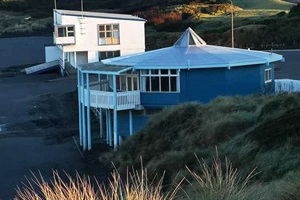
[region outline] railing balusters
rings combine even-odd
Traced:
[[[130,91],[126,92],[117,92],[117,109],[120,110],[131,109],[135,108],[135,106],[140,104],[140,92],[138,91]],[[113,92],[91,90],[90,93],[90,102],[92,107],[101,108],[107,108],[112,109],[113,107]],[[85,101],[87,101],[87,92],[85,89]]]

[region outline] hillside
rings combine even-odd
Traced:
[[[231,42],[230,29],[230,13],[231,9],[229,1],[221,0],[212,1],[210,0],[195,0],[191,1],[175,0],[164,1],[160,0],[145,1],[139,0],[84,0],[84,10],[92,10],[96,11],[126,13],[137,15],[146,19],[146,49],[149,50],[172,45],[177,39],[180,34],[188,27],[192,27],[208,44],[230,46]],[[300,25],[298,22],[300,17],[299,13],[294,15],[288,14],[289,10],[291,4],[285,3],[279,0],[267,0],[263,1],[257,0],[233,0],[234,5],[234,13],[235,41],[236,47],[243,48],[261,49],[280,48],[298,48],[300,45],[300,35],[294,33],[300,31]],[[53,29],[52,10],[54,6],[52,1],[47,1],[27,0],[23,1],[17,0],[8,1],[0,0],[1,17],[0,22],[0,37],[30,36],[33,35],[47,35],[51,36]],[[80,1],[63,0],[57,0],[57,8],[62,9],[80,9]]]
[[[267,199],[278,199],[282,200],[291,198],[278,198],[285,194],[283,189],[276,188],[279,182],[289,188],[287,192],[293,191],[293,195],[300,197],[298,188],[300,184],[299,178],[300,162],[299,144],[300,140],[300,94],[281,94],[274,96],[257,95],[244,97],[220,97],[205,105],[198,103],[188,103],[168,108],[153,116],[147,126],[139,133],[126,140],[112,158],[120,173],[125,173],[128,166],[133,166],[137,169],[140,168],[140,157],[142,157],[143,166],[148,169],[148,174],[155,174],[162,175],[165,171],[165,183],[170,184],[184,176],[191,182],[191,177],[187,171],[185,165],[199,173],[200,167],[195,155],[210,165],[213,156],[217,156],[224,161],[225,157],[232,162],[234,168],[238,169],[239,177],[244,177],[254,169],[257,173],[253,179],[250,187],[254,187],[257,194],[263,195]],[[287,180],[292,181],[288,177],[292,174],[297,174],[292,185],[289,185]]]
[[[250,0],[252,1],[246,0],[237,0],[235,1],[233,0],[234,4],[245,9],[274,9],[283,10],[287,10],[290,8],[291,4],[280,0],[263,0],[265,1],[257,0]]]

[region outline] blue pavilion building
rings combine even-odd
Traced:
[[[85,64],[78,68],[78,82],[80,138],[80,142],[84,149],[91,149],[90,107],[96,108],[100,116],[100,135],[107,138],[107,142],[116,149],[122,137],[131,135],[145,126],[152,112],[170,106],[191,101],[208,102],[218,96],[237,95],[244,95],[258,93],[274,93],[274,63],[283,60],[282,56],[274,53],[216,46],[208,45],[189,27],[176,42],[173,46],[138,54],[106,59],[101,62]]]

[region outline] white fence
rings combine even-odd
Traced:
[[[116,95],[117,99],[116,101],[117,105],[117,110],[123,110],[132,109],[136,108],[136,106],[140,105],[140,91],[128,91],[126,92],[117,92]],[[114,93],[112,92],[100,91],[94,90],[90,90],[90,105],[91,107],[100,108],[105,108],[112,109],[114,108],[113,101]],[[85,90],[85,105],[87,105],[87,90]]]
[[[300,82],[299,80],[285,79],[276,79],[275,82],[275,91],[276,93],[289,92],[300,92]]]

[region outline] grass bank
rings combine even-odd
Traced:
[[[153,116],[144,130],[125,140],[117,152],[101,155],[102,163],[106,158],[109,166],[112,160],[115,166],[107,185],[102,184],[87,177],[78,176],[74,179],[67,175],[67,179],[62,179],[58,173],[54,172],[54,183],[48,183],[43,181],[42,177],[34,177],[23,187],[19,188],[16,199],[80,199],[84,198],[95,199],[190,199],[213,200],[217,199],[232,200],[247,200],[260,199],[285,200],[298,199],[300,183],[300,155],[299,151],[300,135],[300,94],[281,94],[270,96],[259,95],[228,97],[219,97],[208,104],[201,104],[197,102],[187,103],[165,109]]]
[[[188,165],[190,169],[198,170],[198,166],[194,154],[198,157],[211,164],[210,160],[215,154],[215,148],[217,147],[219,157],[231,160],[234,167],[239,169],[240,176],[245,178],[251,170],[256,168],[258,174],[254,177],[255,183],[270,185],[280,182],[293,174],[297,174],[300,169],[300,156],[299,152],[300,132],[300,94],[282,94],[274,96],[268,96],[258,95],[243,97],[220,97],[205,105],[196,102],[184,104],[168,108],[153,116],[144,130],[125,141],[117,152],[113,155],[112,159],[120,172],[124,173],[129,165],[139,169],[139,163],[140,157],[142,157],[144,166],[151,172],[161,174],[165,173],[165,180],[167,184],[179,177],[190,177],[184,167]]]

